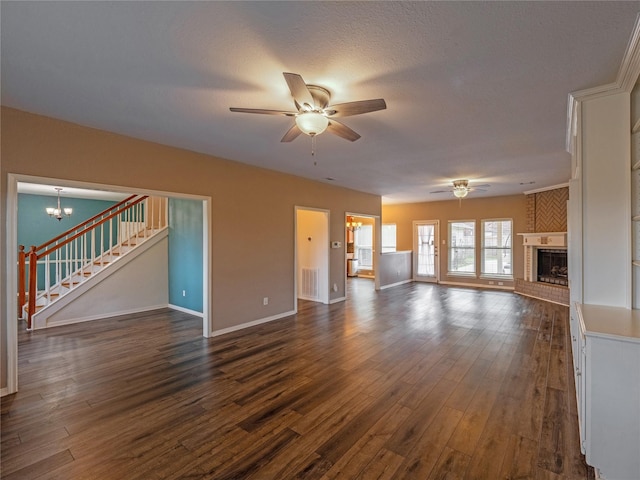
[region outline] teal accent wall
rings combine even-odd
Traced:
[[[74,226],[118,203],[113,201],[82,199],[61,197],[61,207],[73,207],[73,214],[69,217],[65,217],[59,221],[48,216],[45,211],[46,207],[55,207],[57,203],[57,197],[26,194],[18,194],[18,208],[17,235],[18,245],[24,245],[27,251],[31,245],[38,246]]]
[[[47,215],[45,208],[57,206],[57,197],[27,194],[18,194],[18,206],[17,237],[18,245],[24,245],[25,252],[29,252],[31,246],[38,246],[99,213],[117,203],[113,201],[96,200],[61,197],[61,207],[73,207],[73,214],[69,217],[65,217],[59,221]],[[44,289],[43,265],[39,265],[38,289]],[[103,228],[105,247],[108,247],[108,235]],[[112,238],[117,239],[117,232],[114,227]],[[63,266],[63,276],[67,275]],[[51,278],[53,283],[54,275],[52,271]],[[96,250],[100,249],[96,245]]]
[[[202,313],[203,309],[203,215],[203,201],[169,198],[169,304]]]

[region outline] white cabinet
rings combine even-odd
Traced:
[[[570,326],[581,443],[588,464],[598,469],[604,480],[640,480],[640,311],[630,307],[640,308],[640,170],[631,166],[640,167],[640,152],[630,152],[639,141],[637,137],[631,138],[629,93],[622,92],[603,96],[587,96],[576,104],[572,142],[572,177],[569,183],[570,197],[568,205],[568,249],[570,292]]]
[[[587,463],[597,468],[605,480],[623,480],[640,479],[640,311],[625,308],[580,304],[576,306],[579,319],[577,339],[571,327],[573,346],[579,351],[576,372],[576,386],[580,400],[578,407],[581,418],[581,435]]]

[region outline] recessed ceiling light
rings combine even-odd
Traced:
[[[520,185],[530,185],[535,184],[535,181],[531,181],[527,182],[520,182]]]
[[[326,177],[325,179],[329,181],[334,181],[335,179],[331,177]]]

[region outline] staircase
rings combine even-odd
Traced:
[[[46,327],[46,322],[37,323],[38,317],[44,317],[47,310],[53,310],[67,304],[115,271],[126,262],[154,243],[160,237],[164,238],[167,234],[167,199],[142,195],[132,195],[124,200],[39,246],[34,246],[26,253],[23,245],[19,246],[18,293],[19,317],[27,319],[27,330]]]

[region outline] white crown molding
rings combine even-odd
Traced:
[[[523,194],[527,195],[544,192],[547,191],[559,189],[561,188],[565,188],[569,186],[569,182],[561,184],[546,187],[542,187],[537,189],[525,191],[524,190]]]
[[[640,14],[638,14],[633,30],[618,73],[617,82],[622,90],[626,92],[631,92],[633,89],[640,75]]]
[[[566,149],[569,153],[573,153],[573,146],[572,139],[577,112],[577,105],[583,101],[615,94],[627,92],[628,93],[632,91],[640,75],[640,14],[638,14],[629,42],[626,49],[618,72],[616,81],[613,83],[573,92],[569,94],[567,112],[568,116],[566,134]]]

